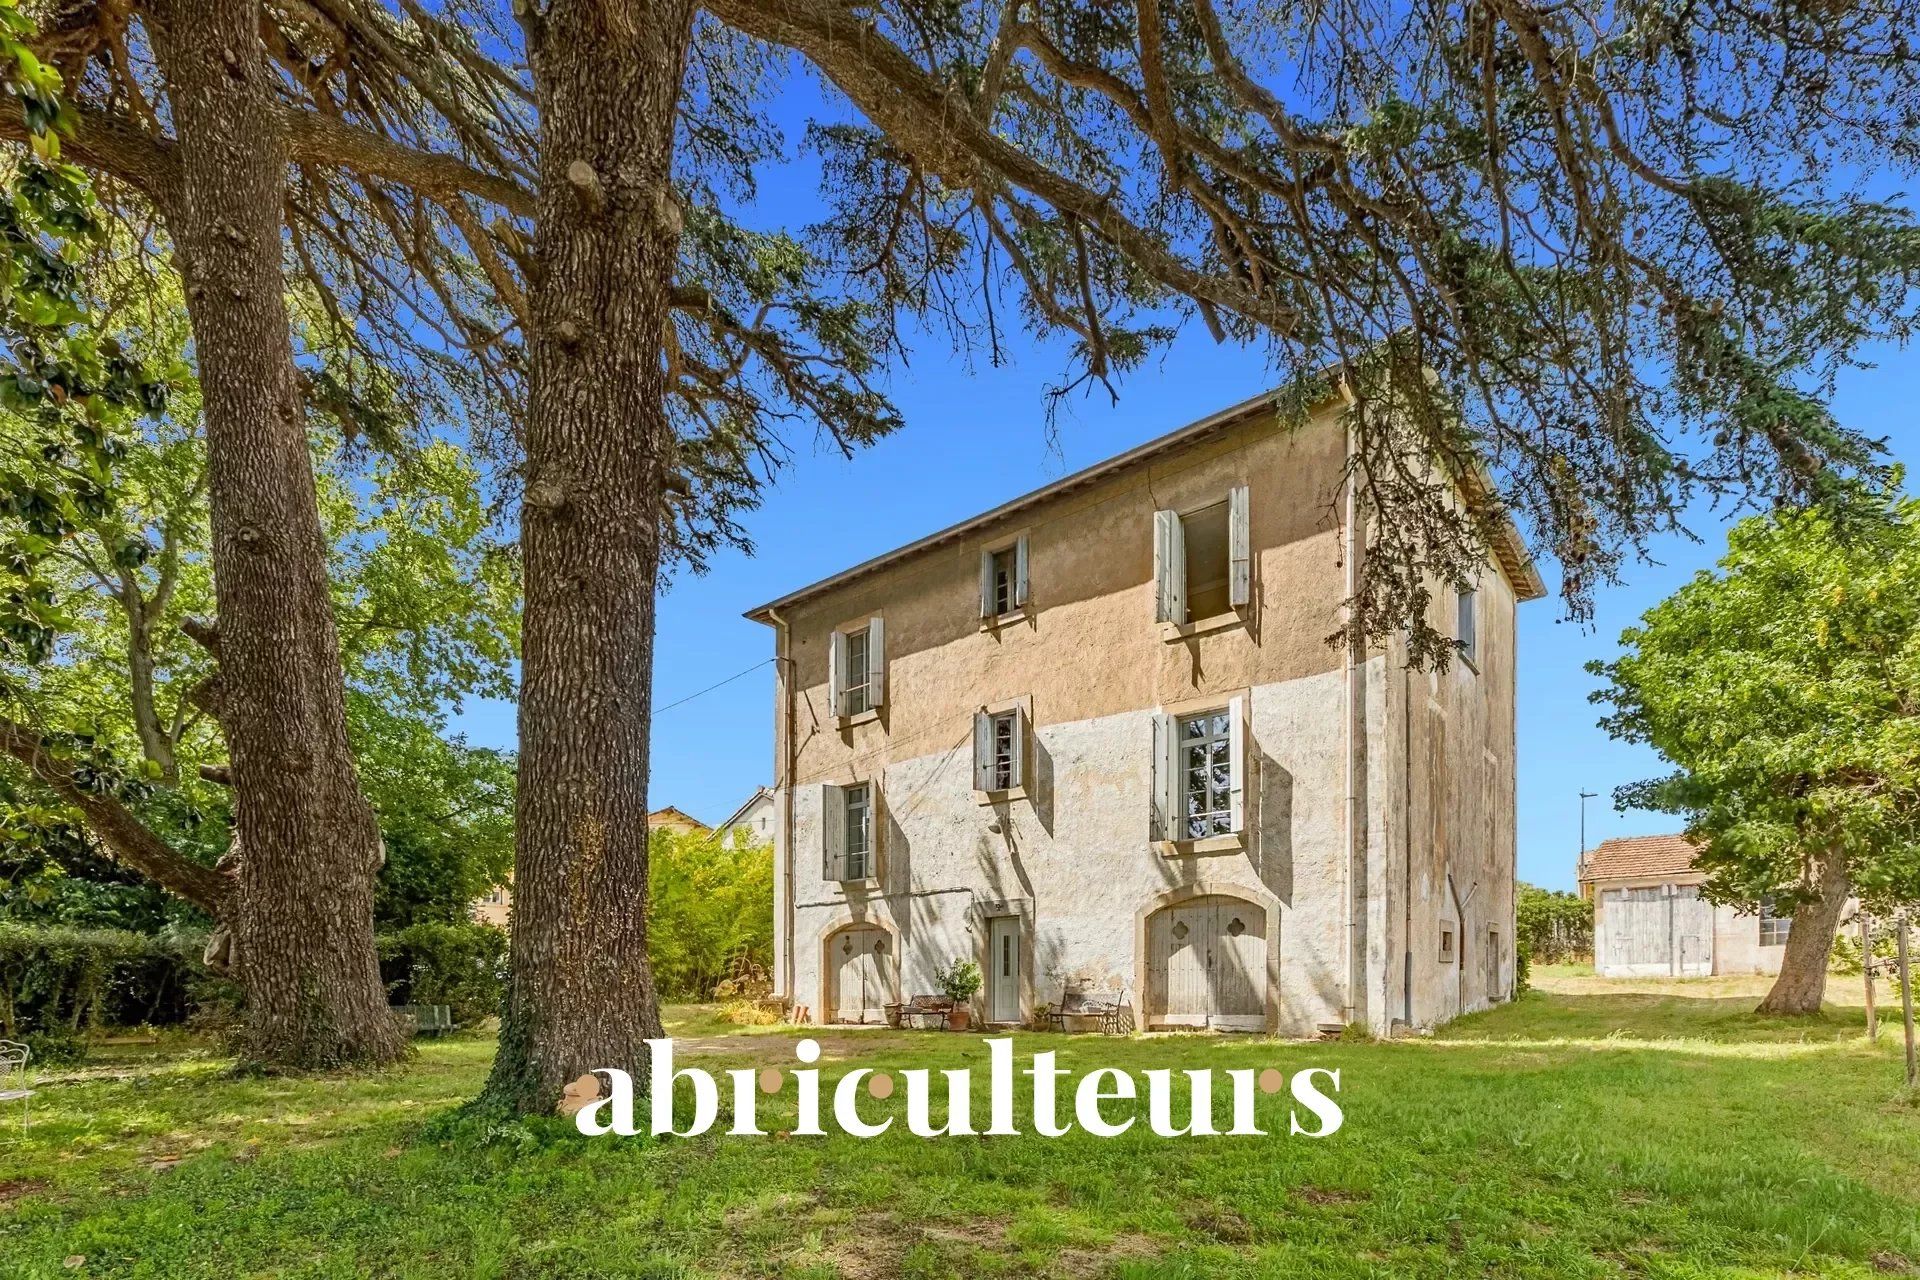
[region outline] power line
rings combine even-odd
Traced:
[[[768,657],[757,662],[747,668],[712,685],[654,709],[653,715],[660,714],[703,696],[737,680],[775,661],[775,657]]]

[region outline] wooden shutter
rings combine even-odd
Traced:
[[[1246,714],[1246,696],[1235,696],[1229,703],[1230,815],[1231,829],[1236,833],[1246,832],[1245,800],[1248,756],[1248,718]]]
[[[982,709],[976,712],[974,719],[973,752],[973,762],[974,788],[979,791],[991,791],[992,735],[992,716]]]
[[[832,784],[823,784],[820,791],[823,862],[823,877],[829,883],[843,880],[846,849],[846,807],[842,788]]]
[[[828,691],[829,697],[829,714],[835,716],[843,715],[845,706],[845,686],[848,664],[847,639],[845,634],[836,630],[830,634]]]
[[[1014,721],[1011,747],[1012,755],[1011,767],[1012,783],[1013,787],[1023,787],[1027,786],[1026,761],[1026,742],[1029,729],[1026,713],[1023,707],[1016,707],[1013,713]]]
[[[1184,623],[1186,619],[1184,546],[1183,531],[1178,513],[1168,509],[1155,512],[1155,549],[1156,621]]]
[[[1018,539],[1014,549],[1014,568],[1013,603],[1016,608],[1023,607],[1029,602],[1029,549],[1027,536],[1023,534]]]
[[[1231,490],[1229,512],[1229,602],[1232,607],[1245,607],[1250,603],[1251,593],[1250,488],[1242,484]]]
[[[1176,723],[1171,715],[1157,711],[1153,717],[1152,771],[1151,784],[1152,832],[1155,839],[1170,840],[1177,838],[1177,756]]]
[[[993,618],[997,613],[994,587],[993,552],[989,550],[983,550],[980,555],[979,582],[980,601],[979,606],[981,619]]]
[[[884,619],[876,615],[870,619],[868,626],[868,700],[870,708],[878,708],[883,704],[885,696],[886,661],[884,637]]]

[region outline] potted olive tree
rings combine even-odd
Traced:
[[[948,1027],[953,1030],[966,1030],[970,1022],[970,1002],[983,985],[983,977],[979,965],[970,959],[956,958],[951,965],[937,975],[937,980],[944,995],[954,1003],[948,1014]]]

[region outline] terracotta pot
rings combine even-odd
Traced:
[[[968,1029],[970,1022],[970,1009],[964,1005],[957,1005],[948,1012],[948,1026],[950,1030],[961,1031]]]

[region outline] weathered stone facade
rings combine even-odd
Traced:
[[[935,972],[957,957],[976,958],[989,977],[975,1016],[1008,1022],[1060,1001],[1066,985],[1126,992],[1139,1023],[1244,1026],[1307,1036],[1356,1021],[1378,1032],[1431,1025],[1511,991],[1514,875],[1514,607],[1540,585],[1512,539],[1490,557],[1475,601],[1478,663],[1409,673],[1394,650],[1355,654],[1327,640],[1341,625],[1350,554],[1345,432],[1332,405],[1305,428],[1282,430],[1265,404],[1247,404],[750,614],[776,628],[776,984],[800,1014],[819,1022],[887,1004],[935,990]],[[1155,512],[1205,509],[1244,485],[1245,603],[1194,622],[1157,621]],[[1235,706],[1233,834],[1176,843],[1156,821],[1156,722],[1225,708]],[[875,617],[884,620],[884,695],[877,708],[846,716],[829,691],[833,634],[862,634]],[[977,717],[1017,707],[1025,739],[1017,785],[995,792],[976,787]],[[870,787],[877,861],[851,880],[831,855],[845,786]],[[1025,604],[983,621],[988,552],[1021,543]],[[1454,627],[1454,594],[1437,591],[1435,625]],[[857,964],[866,995],[841,995]]]

